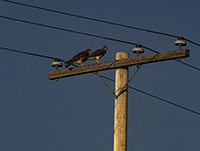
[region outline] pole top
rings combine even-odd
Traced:
[[[129,54],[126,52],[117,52],[116,55],[116,60],[125,58],[129,58]]]

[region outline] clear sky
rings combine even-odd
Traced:
[[[54,60],[7,51],[0,49],[0,119],[0,151],[36,151],[40,150],[57,151],[106,151],[113,150],[114,96],[97,76],[90,73],[61,79],[57,82],[48,79],[48,72],[56,70],[50,66]],[[200,10],[200,0],[194,0],[187,1],[169,0],[165,1],[155,0],[122,1],[86,0],[16,0],[15,1],[94,18],[162,32],[184,37],[200,44],[200,22],[199,18]],[[129,88],[128,93],[128,122],[127,151],[134,151],[186,151],[190,150],[195,151],[200,150],[200,116]],[[128,52],[130,57],[137,56],[131,52],[134,46],[126,44],[48,28],[0,18],[0,46],[59,58],[67,60],[79,52],[89,48],[93,51],[107,45],[108,49],[106,55],[100,60],[101,62],[114,60],[117,52]],[[170,51],[179,49],[174,43],[177,38],[160,35],[106,24],[59,14],[12,4],[0,0],[0,15],[49,25],[117,39],[141,44],[160,52]],[[128,85],[132,87],[196,111],[200,112],[199,71],[172,60],[143,65]],[[200,47],[188,42],[184,48],[190,49],[190,57],[181,60],[185,62],[200,68]],[[114,80],[115,76],[115,70],[98,72]],[[132,65],[129,69],[129,77],[134,73],[136,67]],[[110,86],[114,91],[114,82],[106,80]],[[141,55],[152,54],[152,52],[144,48],[145,53]],[[93,64],[96,60],[91,60],[84,64]]]

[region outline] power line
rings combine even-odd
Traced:
[[[14,49],[4,47],[0,46],[0,49],[10,51],[24,54],[31,55],[35,56],[40,57],[51,59],[58,60],[63,62],[66,63],[66,61],[62,59],[54,57],[46,56],[47,55],[42,55],[34,53],[26,52],[27,51],[22,51]],[[200,71],[200,68],[194,66],[179,60],[173,59],[176,61],[189,67],[197,70]],[[75,67],[77,67],[76,65]]]
[[[120,40],[112,38],[101,36],[93,34],[91,34],[83,32],[72,30],[64,28],[58,27],[53,26],[39,23],[34,22],[20,19],[14,18],[9,17],[0,15],[0,18],[2,18],[15,21],[21,22],[34,25],[40,26],[53,29],[64,31],[78,34],[83,35],[89,36],[92,37],[104,39],[114,41],[128,44],[135,45],[140,45],[140,46],[145,48],[153,52],[158,53],[160,52],[157,51],[147,47],[140,44],[135,43],[131,42],[123,41],[125,40]]]
[[[125,43],[128,44],[137,45],[139,44],[134,43],[121,40],[119,40],[112,38],[105,37],[92,34],[90,34],[82,32],[66,29],[58,27],[56,27],[52,26],[39,23],[32,22],[14,18],[4,16],[0,16],[1,18],[8,19],[12,20],[26,23],[36,25],[54,29],[66,31],[75,33],[85,35],[94,37],[99,38],[101,38],[114,41]],[[0,49],[2,49],[12,51],[18,52],[22,53],[36,56],[41,57],[52,59],[55,59],[65,62],[67,62],[61,59],[47,56],[36,54],[31,53],[27,52],[17,51],[19,50],[13,50],[8,48],[0,47]],[[197,70],[200,71],[200,69],[196,67],[195,67],[192,65],[186,63],[179,60],[174,60],[185,65],[187,65],[187,66]],[[140,45],[143,47],[149,50],[154,52],[159,53],[159,52],[149,48],[145,46]]]
[[[47,56],[33,53],[22,51],[14,49],[3,47],[0,46],[0,49],[14,52],[25,54],[34,56],[46,58],[51,59],[58,60],[60,61],[67,62],[63,60],[58,58]]]
[[[185,107],[177,104],[169,101],[167,100],[152,94],[146,92],[136,88],[129,86],[128,85],[129,88],[136,91],[144,94],[157,99],[164,102],[172,105],[182,109],[186,110],[195,114],[200,115],[200,113],[198,112]],[[102,77],[113,82],[116,82],[114,80],[109,78],[105,76],[100,75],[102,76]]]
[[[62,14],[72,16],[95,21],[120,26],[133,29],[140,30],[153,33],[158,34],[179,38],[179,36],[169,34],[155,31],[149,30],[131,26],[121,24],[117,23],[110,22],[83,16],[67,13],[50,9],[40,7],[26,4],[15,2],[7,0],[1,0],[3,1],[21,5],[30,7],[44,10]],[[138,44],[121,40],[117,40],[117,39],[100,36],[77,31],[52,26],[39,23],[32,22],[14,18],[4,16],[0,16],[1,18],[8,19],[12,20],[26,23],[36,25],[54,29],[66,31],[79,34],[90,36],[98,38],[101,38],[114,41],[125,43],[127,44],[138,45]],[[152,97],[160,100],[166,103],[170,104],[188,111],[196,114],[200,115],[200,113],[190,109],[174,103],[161,98],[151,94],[135,88],[130,86],[127,86],[130,88],[134,90]],[[0,47],[0,49],[2,49],[15,52],[31,55],[45,58],[54,59],[54,60],[56,59],[64,62],[67,62],[58,58],[41,55],[27,52],[17,50],[3,47]],[[190,67],[200,71],[200,69],[198,68],[183,62],[178,60],[175,60]],[[185,40],[196,45],[200,46],[200,44],[194,42],[183,37]],[[141,46],[154,52],[158,53],[160,53],[156,51],[147,47],[141,45]],[[100,75],[104,78],[114,82],[114,80],[107,77]]]
[[[175,106],[191,112],[196,114],[200,115],[200,113],[197,112],[190,109],[174,103],[161,98],[146,92],[130,86],[127,86],[130,88],[134,90],[147,95],[162,101]],[[67,62],[63,60],[58,58],[48,56],[37,54],[24,51],[21,51],[14,49],[2,47],[0,45],[0,49],[6,50],[8,51],[15,52],[19,53],[26,54],[34,56],[46,58],[51,59],[58,60],[60,61]],[[102,77],[113,82],[115,82],[114,80],[102,75],[100,76]],[[75,67],[77,67],[76,64]],[[93,73],[93,74],[97,75],[94,73]]]
[[[165,99],[159,97],[146,92],[135,88],[133,87],[128,87],[134,90],[147,95],[157,99],[164,102],[172,105],[180,108],[186,110],[195,114],[200,115],[200,113],[198,112],[185,107],[177,104],[169,101]]]
[[[60,14],[71,16],[84,19],[91,20],[93,21],[100,22],[113,25],[129,28],[138,30],[142,30],[143,31],[155,33],[164,35],[178,38],[179,36],[174,35],[160,32],[144,29],[136,27],[131,26],[118,23],[110,22],[111,21],[106,21],[102,20],[89,17],[78,15],[70,13],[68,13],[60,11],[47,8],[36,6],[28,4],[26,4],[22,3],[9,0],[2,0],[2,1],[11,3],[19,5],[28,7],[38,9],[47,11]]]
[[[29,21],[18,19],[4,16],[0,16],[0,18],[1,18],[17,21],[25,23],[30,24],[41,26],[48,28],[49,28],[65,31],[79,34],[83,35],[90,36],[98,38],[110,40],[123,43],[134,45],[140,45],[140,46],[145,48],[153,52],[158,53],[159,53],[159,52],[145,46],[138,44],[130,42],[125,41],[112,38],[100,36],[98,35],[90,34],[82,32],[66,29],[58,27],[47,25],[39,23],[37,23]],[[200,71],[200,69],[194,66],[178,60],[176,60],[176,61],[185,65],[192,68]],[[200,46],[200,44],[193,42],[185,38],[184,39],[188,41],[189,41],[189,42],[194,44]],[[15,2],[11,1],[9,1],[10,2],[14,3],[19,4],[21,5],[22,3]],[[26,6],[32,7],[32,5],[22,4]],[[40,8],[41,7],[33,6],[36,8]],[[2,1],[7,1],[8,3],[8,1],[9,0],[4,0]],[[49,10],[48,8],[47,10]],[[61,59],[60,61],[62,61]],[[64,60],[63,62],[65,62]]]
[[[197,43],[190,40],[183,37],[183,39],[184,39],[189,42],[198,46],[200,46],[200,44]]]
[[[44,27],[54,29],[70,32],[83,35],[99,38],[113,41],[129,44],[134,45],[139,45],[144,48],[156,53],[160,53],[157,51],[142,45],[131,42],[129,42],[122,40],[115,39],[113,38],[105,37],[97,35],[86,33],[73,30],[62,28],[49,25],[41,24],[42,23],[37,23],[33,22],[20,19],[13,18],[5,16],[1,16],[0,14],[0,18],[9,19],[7,20],[12,20],[25,23],[35,25]],[[192,68],[197,70],[200,71],[200,69],[192,65],[186,63],[182,61],[176,60],[174,60],[185,65]],[[67,62],[58,58],[56,58],[57,59],[59,59],[60,61]],[[48,57],[48,58],[53,59],[56,59],[52,57]],[[45,57],[46,59],[47,57],[46,55]],[[26,54],[28,54],[27,52]],[[40,56],[41,58],[41,55]]]
[[[29,24],[40,26],[48,28],[60,30],[74,33],[88,36],[104,39],[118,42],[134,45],[140,45],[141,47],[145,47],[144,48],[156,53],[160,53],[157,51],[142,45],[131,42],[123,41],[125,40],[120,40],[112,38],[106,37],[101,36],[87,33],[71,30],[63,28],[53,26],[49,25],[41,24],[42,23],[37,23],[29,21],[13,18],[5,16],[1,16],[0,14],[0,18],[1,18],[17,21]],[[200,71],[200,69],[199,68],[192,65],[191,65],[179,60],[174,60],[176,61],[187,66],[197,70]],[[66,62],[66,61],[59,59],[61,61]],[[56,58],[51,57],[52,60],[52,58],[54,59]],[[46,56],[45,58],[47,58]]]
[[[189,67],[197,70],[200,71],[200,68],[194,66],[179,60],[173,59],[176,61]]]
[[[22,51],[14,49],[4,47],[0,46],[0,50],[1,49],[14,52],[21,53],[29,55],[33,55],[34,56],[46,58],[51,59],[58,60],[63,62],[66,63],[66,61],[59,58],[53,57],[48,56],[44,55],[37,54],[24,51]],[[176,61],[189,67],[197,70],[200,71],[200,68],[194,66],[179,60],[173,59]]]
[[[32,8],[38,9],[50,12],[66,15],[70,16],[84,19],[89,20],[90,20],[94,21],[108,24],[118,26],[127,28],[132,29],[148,32],[156,34],[164,35],[166,36],[180,38],[180,37],[191,43],[195,45],[200,46],[200,44],[197,43],[183,37],[175,35],[162,32],[155,31],[142,28],[132,26],[118,23],[102,20],[90,17],[82,16],[83,15],[78,15],[74,14],[61,11],[51,9],[37,6],[33,5],[27,4],[22,3],[9,0],[2,0],[2,1],[10,3],[19,5]]]

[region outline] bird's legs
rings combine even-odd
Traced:
[[[95,58],[97,63],[100,63],[99,59],[101,58],[98,56]]]

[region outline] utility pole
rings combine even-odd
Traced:
[[[127,145],[127,96],[128,94],[127,89],[127,85],[123,90],[121,94],[116,98],[115,99],[115,104],[114,123],[114,151],[126,151]],[[128,66],[124,66],[126,67],[116,68],[115,79],[115,92],[116,94],[120,92],[124,85],[127,83],[128,79]],[[116,60],[128,58],[129,54],[124,52],[118,52],[116,55]]]
[[[128,53],[122,52],[118,52],[116,55],[116,60],[99,63],[88,65],[71,68],[49,72],[48,77],[50,80],[57,79],[72,76],[89,73],[96,73],[103,81],[115,96],[115,106],[114,127],[114,151],[126,151],[127,149],[127,94],[128,88],[127,90],[128,85],[127,85],[137,71],[141,66],[143,64],[151,63],[156,62],[182,58],[189,57],[189,50],[187,49],[179,49],[181,50],[169,51],[165,52],[146,55],[128,58]],[[115,88],[115,94],[103,79],[97,72],[98,71],[109,70],[112,69],[116,69]],[[138,69],[136,71],[131,77],[128,81],[128,66],[139,65]]]

